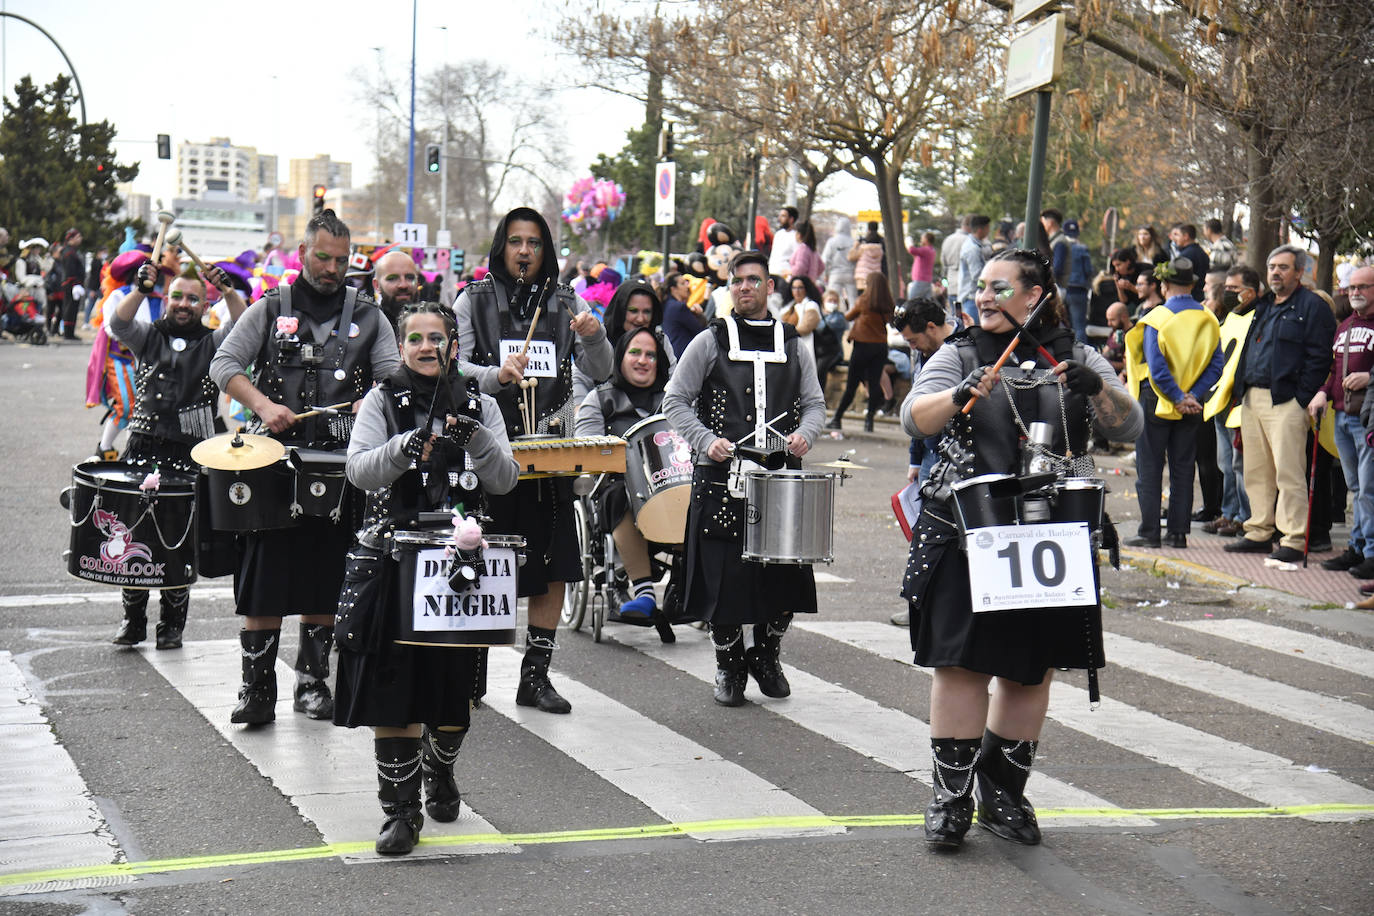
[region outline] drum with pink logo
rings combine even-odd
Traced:
[[[71,535],[66,557],[69,573],[87,581],[127,588],[176,588],[196,582],[196,475],[156,470],[146,466],[92,460],[74,466],[72,488],[64,493],[63,503],[70,509]]]
[[[657,414],[646,418],[626,431],[626,485],[631,510],[636,525],[647,540],[664,544],[684,543],[693,469],[691,450],[688,443],[671,428],[665,416]]]

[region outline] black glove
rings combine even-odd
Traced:
[[[1082,362],[1075,360],[1065,360],[1060,364],[1063,368],[1062,377],[1065,384],[1069,390],[1075,393],[1090,397],[1095,395],[1103,389],[1104,383],[1101,376]]]
[[[135,285],[140,292],[146,295],[152,292],[155,288],[158,275],[158,270],[149,262],[143,265],[138,271],[135,278]]]
[[[424,447],[429,441],[430,435],[427,431],[416,429],[407,437],[402,447],[403,454],[414,461],[420,462]]]
[[[450,424],[445,427],[445,437],[462,449],[466,449],[476,431],[480,425],[470,417],[464,416],[457,416]]]
[[[976,368],[961,382],[952,395],[952,399],[956,407],[962,410],[974,397],[974,391],[981,382],[984,375],[990,367],[985,365]]]

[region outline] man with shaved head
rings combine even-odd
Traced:
[[[373,282],[377,303],[393,328],[402,310],[418,300],[422,278],[418,267],[409,253],[400,249],[392,249],[377,260],[374,266]]]

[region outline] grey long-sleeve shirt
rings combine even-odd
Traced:
[[[412,460],[401,451],[411,430],[399,431],[391,427],[389,412],[384,399],[389,395],[375,387],[366,396],[355,420],[346,458],[345,472],[350,482],[364,490],[375,490],[392,483],[412,466]],[[473,435],[468,448],[477,475],[487,493],[498,495],[509,492],[516,484],[519,468],[514,458],[500,410],[493,398],[482,394],[482,425]]]
[[[702,423],[696,414],[695,405],[707,377],[721,356],[715,335],[707,331],[696,336],[679,359],[665,391],[662,408],[671,425],[694,449],[696,464],[707,465],[717,464],[707,457],[706,450],[718,436]],[[813,354],[804,346],[797,346],[796,371],[800,372],[801,416],[798,431],[811,446],[821,431],[826,417],[824,397],[820,387]]]

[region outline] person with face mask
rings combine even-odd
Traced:
[[[222,390],[254,413],[271,434],[289,446],[337,452],[347,448],[354,412],[297,418],[315,406],[350,403],[354,411],[375,382],[391,376],[401,364],[394,331],[369,297],[344,283],[350,255],[350,231],[331,209],[324,209],[309,220],[299,251],[303,268],[294,284],[279,286],[257,301],[236,324],[211,363],[211,375]],[[301,615],[293,708],[313,719],[330,719],[334,703],[326,681],[346,554],[353,539],[353,506],[347,493],[337,518],[303,516],[288,528],[249,532],[241,538],[241,559],[235,580],[237,613],[245,619],[241,637],[243,683],[230,722],[257,726],[274,721],[277,692],[275,666],[283,615]]]
[[[206,283],[192,271],[181,274],[169,283],[163,297],[165,306],[162,316],[153,321],[136,318],[146,296],[155,289],[160,272],[145,258],[130,292],[120,300],[109,322],[109,333],[130,351],[136,361],[135,396],[129,421],[130,436],[121,460],[153,469],[195,473],[198,469],[191,457],[191,449],[198,441],[215,433],[217,390],[209,375],[211,359],[247,306],[223,270],[212,266],[206,276],[223,293],[231,320],[212,332],[201,322],[206,308]],[[160,616],[156,631],[156,649],[180,649],[189,605],[189,587],[160,589]],[[115,645],[134,646],[146,638],[148,590],[127,588],[122,589],[123,620],[113,640]]]

